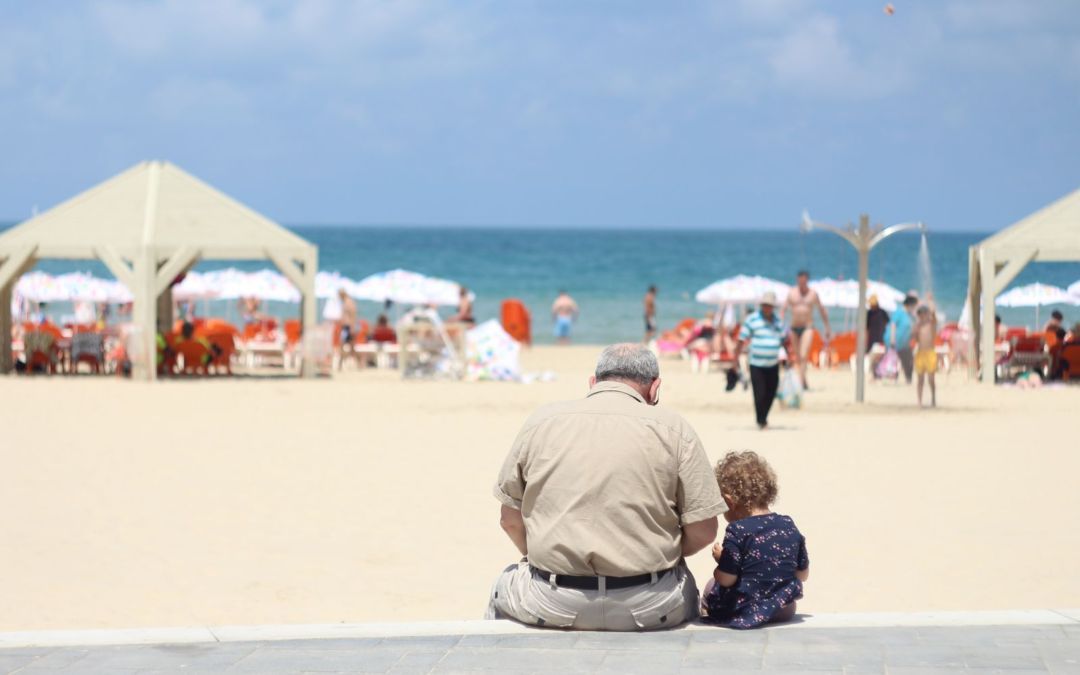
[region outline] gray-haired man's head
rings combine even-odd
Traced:
[[[659,384],[659,366],[656,357],[645,345],[638,343],[621,343],[608,346],[602,352],[598,360],[593,382],[619,381],[630,385],[641,393],[650,404],[655,404],[658,400],[657,392]]]

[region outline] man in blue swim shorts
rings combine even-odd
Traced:
[[[565,290],[561,290],[552,307],[552,314],[555,324],[554,335],[559,344],[568,344],[570,341],[570,335],[573,322],[578,317],[578,307],[576,303]]]

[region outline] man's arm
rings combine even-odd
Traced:
[[[736,370],[740,370],[740,356],[744,349],[744,346],[746,341],[737,337],[733,355],[734,366]]]
[[[528,555],[526,531],[522,515],[519,510],[503,505],[502,504],[500,515],[500,525],[504,531],[514,544],[522,555]]]
[[[682,553],[684,557],[692,556],[716,541],[718,530],[718,518],[714,516],[704,520],[683,525],[682,530]]]
[[[822,303],[819,295],[815,293],[814,303],[817,307],[822,320],[826,339],[828,339],[831,335],[831,328],[830,326],[827,312]]]

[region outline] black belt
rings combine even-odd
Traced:
[[[550,581],[553,575],[555,579],[555,586],[585,590],[599,590],[599,579],[604,578],[606,581],[605,585],[606,589],[618,589],[641,585],[653,581],[653,573],[648,573],[624,577],[573,576],[569,575],[553,574],[535,567],[530,568],[544,581]],[[657,581],[677,568],[673,567],[655,573]]]

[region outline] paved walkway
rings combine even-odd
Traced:
[[[322,639],[201,642],[172,644],[18,647],[0,648],[0,673],[141,674],[259,673],[274,674],[339,673],[640,673],[644,674],[741,672],[912,673],[998,672],[1080,674],[1080,622],[1069,620],[1050,624],[976,625],[908,625],[880,627],[790,625],[743,632],[702,626],[650,634],[624,634],[510,630],[491,632],[487,625],[453,634],[426,634],[409,637],[359,637]],[[467,622],[444,625],[461,628]]]

